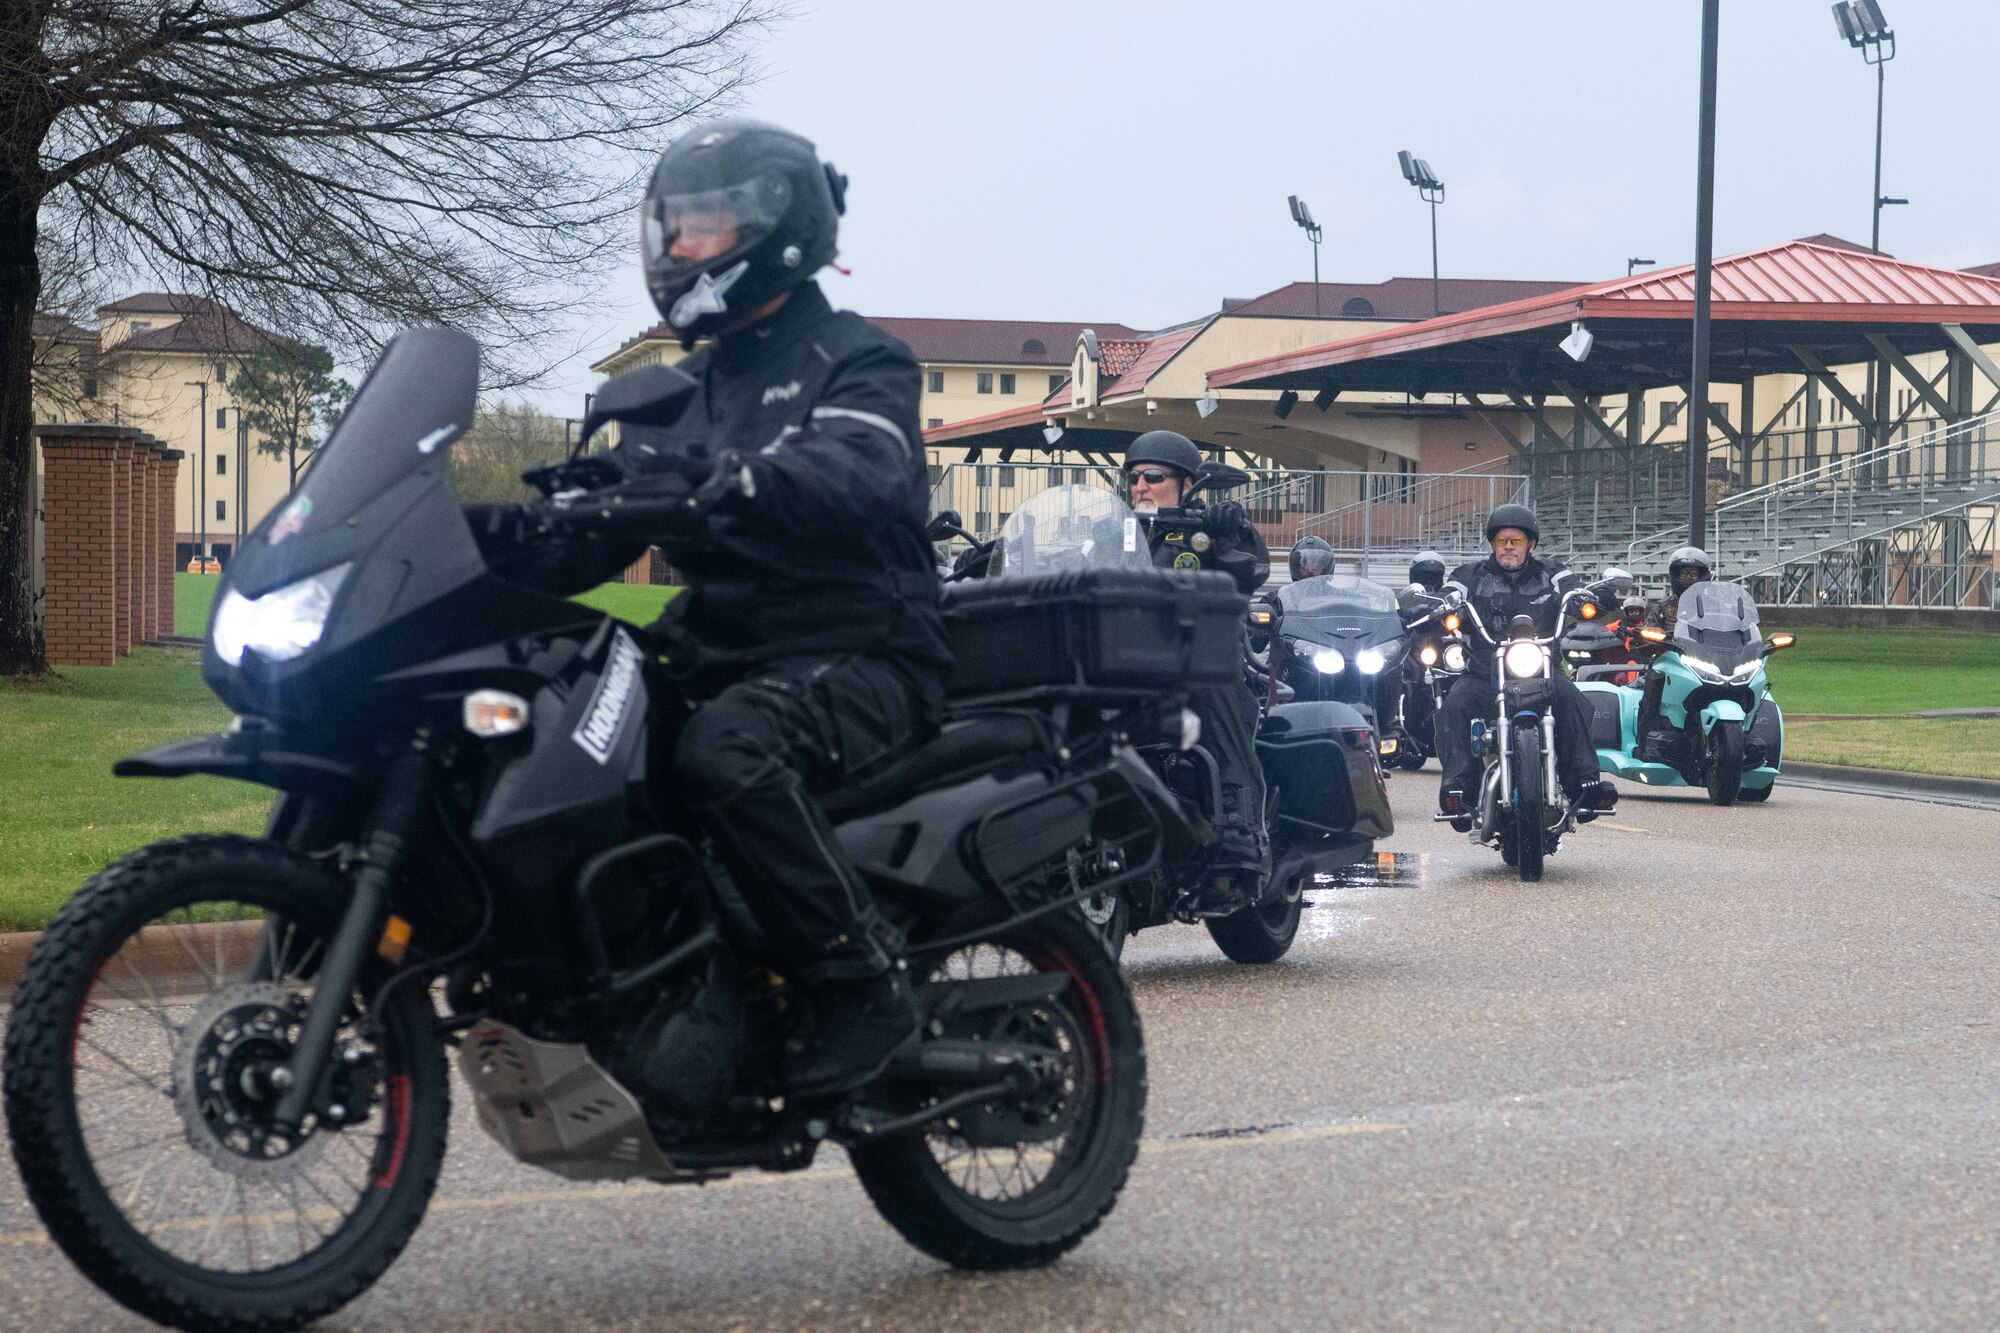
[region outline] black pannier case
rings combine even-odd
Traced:
[[[1105,568],[1064,571],[1036,578],[969,581],[946,585],[943,613],[956,666],[948,681],[949,694],[960,697],[1060,686],[1171,690],[1193,685],[1225,684],[1242,679],[1247,600],[1230,577],[1216,572]]]

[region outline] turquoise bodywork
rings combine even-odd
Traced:
[[[1610,695],[1616,700],[1620,743],[1618,747],[1597,746],[1599,765],[1606,775],[1651,785],[1672,786],[1694,785],[1680,770],[1669,764],[1642,761],[1636,757],[1636,726],[1642,698],[1641,684],[1621,686],[1599,681],[1582,681],[1577,684],[1587,697]],[[1716,700],[1703,707],[1698,717],[1704,738],[1720,725],[1734,725],[1750,732],[1754,724],[1768,713],[1767,730],[1775,726],[1775,752],[1781,764],[1783,749],[1783,718],[1769,691],[1762,663],[1744,685],[1757,703],[1748,716],[1735,700]],[[1686,727],[1688,697],[1705,684],[1682,662],[1679,653],[1670,649],[1657,658],[1653,668],[1666,678],[1661,705],[1661,723],[1677,728]],[[1740,785],[1752,791],[1770,787],[1779,773],[1777,762],[1744,769]]]

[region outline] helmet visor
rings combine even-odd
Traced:
[[[1329,573],[1335,565],[1334,551],[1328,549],[1307,549],[1294,553],[1294,563],[1299,578],[1317,577]]]
[[[641,206],[642,255],[648,271],[665,279],[699,270],[716,260],[742,253],[770,234],[779,225],[791,203],[791,184],[779,173],[765,171],[741,183],[710,189],[649,197]]]

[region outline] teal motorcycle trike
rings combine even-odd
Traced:
[[[1631,678],[1631,664],[1595,664],[1577,669],[1578,684],[1593,708],[1593,740],[1605,775],[1658,786],[1704,786],[1714,804],[1767,800],[1777,777],[1783,750],[1783,716],[1768,689],[1765,662],[1770,653],[1793,646],[1793,634],[1761,635],[1755,601],[1741,585],[1703,581],[1681,593],[1673,630],[1647,629],[1642,636],[1658,650],[1644,674],[1631,684],[1611,684],[1616,677]]]

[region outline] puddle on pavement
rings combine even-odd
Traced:
[[[1351,932],[1371,918],[1365,910],[1355,911],[1384,890],[1415,888],[1429,883],[1431,854],[1382,852],[1370,859],[1353,864],[1333,873],[1317,875],[1306,896],[1309,909],[1302,918],[1299,935],[1302,940],[1320,940]]]

